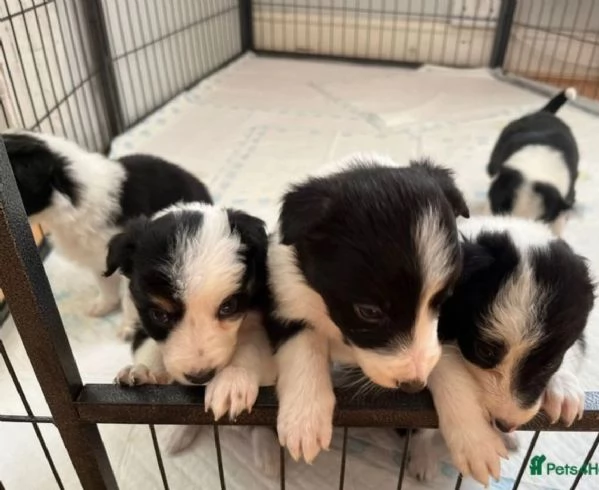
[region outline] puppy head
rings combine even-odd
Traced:
[[[229,363],[237,343],[237,333],[247,313],[254,305],[260,286],[264,282],[267,239],[264,222],[242,212],[222,209],[207,204],[191,203],[174,206],[160,212],[151,219],[139,219],[129,224],[124,232],[114,237],[109,244],[106,274],[112,274],[119,268],[130,280],[130,291],[143,326],[147,333],[160,344],[166,369],[178,382],[186,384],[201,384],[207,382],[219,370]]]
[[[50,206],[55,192],[59,192],[64,195],[75,205],[79,197],[78,189],[66,167],[66,161],[58,154],[51,149],[46,140],[48,136],[26,131],[9,131],[2,134],[12,168],[27,216],[33,216]]]
[[[465,234],[463,245],[464,264],[463,272],[453,295],[442,308],[439,331],[442,340],[456,340],[469,368],[480,388],[484,405],[500,429],[510,431],[531,420],[539,411],[543,393],[551,377],[559,368],[566,352],[582,335],[594,301],[594,289],[585,261],[571,250],[566,243],[553,237],[548,229],[537,223],[513,219],[482,218],[478,224],[471,222],[460,228]],[[481,225],[477,230],[471,227]]]
[[[428,162],[420,162],[404,168],[382,165],[375,159],[358,159],[346,170],[324,177],[315,178],[295,187],[284,198],[280,220],[281,242],[294,247],[298,266],[310,288],[320,295],[343,340],[353,351],[355,359],[365,373],[374,383],[391,388],[401,387],[408,391],[422,390],[440,354],[437,332],[437,317],[439,306],[450,293],[460,269],[460,256],[455,222],[457,214],[468,216],[468,209],[449,172]]]

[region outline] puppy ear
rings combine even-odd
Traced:
[[[232,231],[237,233],[240,237],[242,242],[248,249],[257,251],[262,250],[266,253],[268,243],[268,239],[266,231],[266,225],[264,221],[258,218],[241,211],[228,208],[227,213],[230,225]]]
[[[546,222],[552,222],[564,211],[568,210],[571,206],[565,201],[559,192],[554,186],[541,183],[535,183],[533,186],[533,191],[540,195],[543,200],[544,207],[544,211],[541,219]]]
[[[493,215],[508,214],[512,211],[513,206],[513,202],[517,188],[522,184],[523,180],[521,173],[515,170],[509,169],[502,169],[500,173],[490,186],[488,194],[489,202]]]
[[[460,278],[460,282],[465,282],[471,279],[475,275],[489,268],[494,263],[494,257],[487,248],[477,243],[465,240],[461,243],[462,261],[462,270]]]
[[[293,187],[284,197],[279,222],[280,222],[281,240],[282,244],[287,245],[291,245],[313,233],[316,227],[325,220],[330,211],[332,204],[332,200],[323,186],[322,182],[316,179],[314,179],[302,185]]]
[[[446,198],[452,207],[456,217],[461,216],[466,218],[470,218],[469,210],[463,195],[456,185],[452,171],[446,168],[433,164],[429,159],[424,159],[419,161],[411,162],[410,167],[414,168],[418,168],[427,174],[436,181],[445,195]]]
[[[127,277],[131,276],[133,265],[133,256],[136,250],[138,238],[140,234],[147,226],[148,218],[144,217],[139,217],[128,223],[123,232],[113,236],[108,245],[108,252],[107,252],[105,277],[110,276],[119,269]]]

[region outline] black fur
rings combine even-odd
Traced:
[[[424,161],[402,168],[373,165],[357,165],[328,177],[314,178],[294,187],[284,196],[280,218],[281,243],[295,246],[298,265],[306,281],[324,300],[331,318],[340,329],[346,341],[362,348],[385,349],[399,340],[409,342],[424,282],[416,248],[415,232],[424,210],[433,209],[446,233],[456,277],[460,266],[460,257],[455,223],[456,215],[468,215],[468,209],[449,172]],[[365,322],[355,312],[354,305],[362,303],[380,305],[385,317],[375,325]],[[447,277],[447,286],[457,278]]]
[[[55,190],[67,196],[75,206],[78,204],[82,190],[69,173],[67,161],[52,151],[42,140],[24,133],[7,133],[2,135],[11,165],[27,215],[33,215],[46,209],[51,203],[52,194]]]

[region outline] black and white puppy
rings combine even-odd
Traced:
[[[402,168],[389,159],[374,155],[356,155],[334,166],[331,174],[311,178],[293,187],[283,198],[278,231],[271,239],[268,261],[276,315],[287,326],[272,332],[278,344],[276,356],[279,372],[277,387],[279,400],[278,433],[281,444],[287,447],[295,459],[302,457],[310,463],[330,443],[335,400],[330,373],[331,361],[360,367],[370,381],[382,387],[403,389],[410,392],[422,390],[441,353],[437,335],[437,318],[440,305],[449,294],[459,274],[461,261],[456,224],[456,215],[468,216],[468,209],[449,171],[423,160]]]
[[[478,217],[459,224],[463,254],[463,271],[452,295],[442,307],[439,322],[439,335],[444,344],[442,357],[428,381],[439,416],[440,429],[459,470],[485,484],[490,476],[499,477],[500,455],[506,455],[499,431],[510,433],[529,421],[543,408],[552,423],[559,421],[569,427],[584,411],[584,393],[577,377],[584,355],[584,330],[594,303],[594,286],[586,261],[541,223],[510,217]],[[435,431],[417,432],[412,445],[411,472],[423,480],[435,474],[437,457],[431,442]]]
[[[149,216],[170,205],[180,202],[213,202],[207,188],[194,176],[175,165],[153,156],[137,154],[126,156],[118,160],[112,160],[98,153],[91,153],[72,142],[57,136],[24,131],[9,131],[2,135],[26,212],[32,221],[41,225],[45,232],[49,232],[54,246],[63,256],[92,272],[97,280],[99,295],[88,312],[94,316],[102,316],[116,309],[120,301],[120,279],[118,275],[107,278],[103,276],[108,242],[132,218],[144,215]],[[130,334],[131,308],[125,302],[124,335]]]
[[[107,276],[119,270],[129,279],[129,289],[141,323],[141,329],[137,329],[132,345],[134,364],[123,369],[117,376],[117,382],[124,385],[179,383],[189,385],[207,384],[205,399],[206,410],[212,410],[217,420],[226,413],[232,418],[253,407],[260,385],[273,385],[276,377],[276,367],[263,321],[267,284],[266,260],[268,241],[264,222],[240,211],[225,209],[202,203],[186,203],[170,207],[149,218],[139,218],[128,223],[123,232],[111,238],[106,264]],[[252,439],[256,446],[255,455],[263,468],[277,468],[278,447],[272,431],[267,428],[254,428]],[[173,451],[188,445],[198,430],[185,426],[170,444]]]
[[[525,116],[508,124],[501,133],[492,152],[487,169],[489,176],[493,179],[488,194],[491,212],[496,215],[503,215],[507,214],[548,223],[557,235],[561,235],[567,216],[567,212],[573,207],[575,200],[575,185],[578,175],[579,154],[576,141],[568,125],[554,114],[568,100],[576,99],[576,89],[569,88],[552,98],[541,110]]]

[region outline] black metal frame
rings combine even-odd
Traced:
[[[11,274],[0,274],[0,282],[24,345],[49,406],[52,417],[37,417],[30,408],[5,348],[0,340],[0,353],[28,415],[0,415],[0,421],[30,423],[33,428],[60,489],[63,485],[38,425],[53,423],[59,431],[83,487],[87,490],[117,489],[117,483],[97,427],[104,423],[129,424],[148,424],[164,488],[168,489],[168,480],[154,428],[156,424],[212,425],[221,485],[225,489],[225,469],[220,448],[218,425],[256,425],[275,426],[277,405],[274,390],[266,388],[261,390],[252,414],[242,414],[234,423],[226,420],[214,425],[212,417],[203,410],[204,389],[174,386],[125,389],[110,385],[83,384],[23,209],[3,143],[0,143],[0,262]],[[229,58],[219,61],[212,52],[205,58],[181,45],[178,53],[172,51],[170,61],[182,68],[187,61],[193,66],[200,77],[191,81],[166,79],[167,90],[157,95],[154,85],[151,99],[143,98],[150,110],[155,110],[181,90],[216,71],[255,46],[253,1],[240,0],[235,8],[205,16],[197,4],[188,4],[185,13],[194,18],[193,22],[172,29],[167,33],[160,31],[157,39],[146,39],[148,32],[141,31],[142,43],[120,53],[112,52],[110,40],[114,34],[106,21],[106,0],[90,0],[79,4],[82,11],[70,11],[66,17],[74,15],[84,24],[73,27],[69,17],[56,33],[48,21],[52,42],[59,37],[64,41],[67,33],[71,42],[90,36],[90,50],[74,63],[77,74],[69,64],[68,75],[60,69],[58,80],[52,80],[51,92],[55,103],[50,105],[44,97],[45,115],[37,114],[27,80],[27,89],[35,120],[31,128],[42,129],[46,122],[54,132],[52,113],[57,112],[65,130],[63,119],[69,117],[72,122],[94,119],[95,133],[77,132],[66,134],[91,148],[105,148],[113,137],[145,115],[147,111],[134,118],[128,117],[121,98],[125,86],[115,66],[121,60],[125,60],[130,84],[134,83],[134,71],[141,75],[141,54],[148,65],[169,62],[164,42],[187,32],[196,43],[208,42],[195,27],[238,9],[240,50]],[[344,487],[348,433],[351,427],[425,428],[437,426],[437,417],[429,394],[409,395],[387,392],[374,396],[357,396],[350,390],[337,390],[337,406],[334,418],[334,426],[343,427],[343,449],[340,467],[339,487]],[[599,392],[588,393],[583,418],[567,429],[559,425],[550,425],[542,414],[524,428],[535,432],[514,487],[518,486],[541,431],[556,430],[597,431],[599,427]],[[490,47],[492,67],[503,67],[510,43],[510,31],[517,5],[516,0],[504,0],[499,14],[495,39]],[[46,11],[60,0],[42,1],[18,12],[9,12],[3,20],[9,21],[15,41],[17,36],[13,23],[21,16],[32,12],[39,29],[40,24],[39,9]],[[398,489],[403,484],[410,440],[409,434],[405,439],[403,458],[398,473]],[[281,450],[281,488],[285,488],[285,452]],[[599,442],[599,434],[587,454],[586,461],[590,460]],[[19,122],[25,125],[25,118],[17,96]],[[54,59],[59,63],[57,43],[53,42]],[[50,61],[44,48],[43,64],[49,67]],[[88,90],[93,96],[82,98],[76,94]],[[36,66],[35,79],[41,83],[41,76]],[[9,70],[9,81],[14,92],[14,80]],[[152,25],[150,12],[146,10],[148,26]],[[154,1],[155,15],[159,15],[158,4]],[[155,47],[151,61],[149,50]],[[190,67],[186,79],[193,76]],[[134,55],[137,67],[131,64]],[[456,489],[462,484],[458,477]]]

